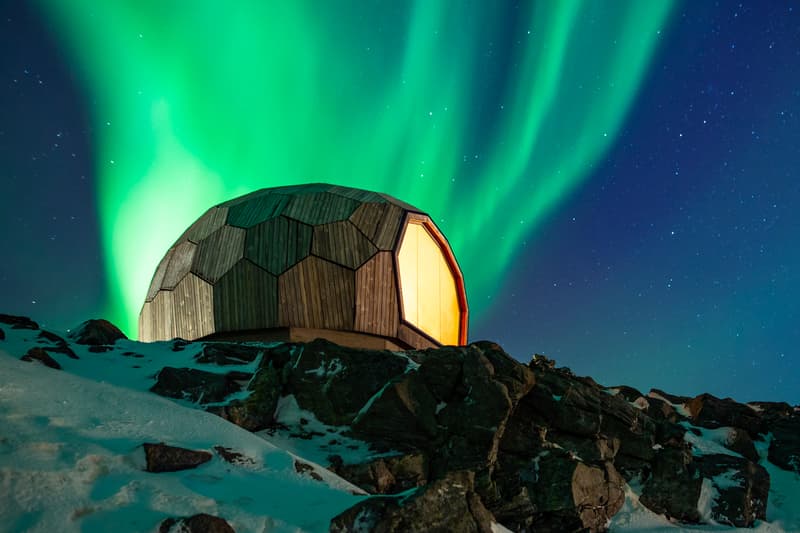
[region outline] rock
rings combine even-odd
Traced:
[[[634,388],[629,386],[623,385],[617,385],[619,386],[607,387],[603,388],[613,395],[617,394],[621,396],[629,402],[634,402],[640,398],[643,398],[644,396],[641,392]]]
[[[687,403],[691,398],[685,396],[673,395],[659,389],[651,389],[649,393],[648,392],[648,397],[658,397],[662,398],[668,402],[672,404],[681,405]]]
[[[321,475],[316,472],[313,465],[298,460],[294,460],[294,467],[296,472],[303,475],[306,475],[317,481],[324,481]]]
[[[792,416],[776,419],[768,423],[768,427],[769,431],[772,435],[768,452],[768,460],[782,469],[800,474],[800,414],[793,414]]]
[[[740,454],[747,459],[753,462],[759,462],[759,456],[752,440],[747,432],[741,429],[735,428],[731,428],[725,446],[729,449]]]
[[[281,370],[273,366],[273,360],[262,360],[261,366],[251,378],[246,387],[252,392],[245,400],[235,399],[225,406],[209,408],[209,411],[249,431],[255,432],[265,429],[273,424],[278,401],[282,394]],[[228,372],[227,379],[237,377]]]
[[[310,411],[323,423],[337,426],[350,424],[362,408],[393,380],[401,378],[411,362],[407,357],[386,351],[374,352],[340,346],[323,339],[318,339],[306,344],[286,344],[280,349],[291,354],[291,363],[283,365],[283,380],[289,393],[294,395],[300,407]],[[272,361],[274,350],[267,355]]]
[[[437,434],[436,407],[436,400],[425,385],[418,373],[403,374],[388,382],[371,398],[357,415],[351,425],[354,435],[360,438],[381,443],[389,447],[414,447],[427,448]]]
[[[758,402],[750,402],[746,405],[752,409],[764,419],[768,420],[772,420],[790,416],[794,414],[794,409],[788,403],[782,402],[766,402],[760,401]]]
[[[146,459],[146,471],[156,473],[177,471],[195,468],[201,464],[211,460],[212,454],[205,451],[198,451],[190,450],[178,447],[169,446],[163,443],[154,444],[145,442],[144,447]]]
[[[500,458],[499,471],[496,475],[498,490],[504,497],[502,501],[488,505],[500,522],[513,530],[558,532],[563,531],[604,531],[609,520],[624,504],[623,480],[610,461],[596,465],[586,464],[573,454],[558,448],[543,449],[535,458],[525,460],[504,456]]]
[[[208,342],[203,344],[202,350],[195,358],[197,362],[221,365],[240,365],[253,362],[257,357],[265,351],[264,347],[253,345],[229,342]]]
[[[751,438],[757,438],[759,433],[765,432],[764,426],[760,417],[753,409],[745,405],[738,403],[731,399],[720,399],[706,393],[690,400],[685,404],[693,423],[698,426],[709,428],[717,428],[726,426],[740,428],[748,432]]]
[[[222,459],[229,463],[237,465],[251,465],[256,463],[252,458],[248,457],[243,454],[222,446],[214,446],[213,449]]]
[[[159,526],[159,533],[235,533],[235,530],[222,518],[203,513],[184,518],[170,518],[163,520]]]
[[[188,400],[199,403],[213,403],[223,401],[227,395],[240,391],[240,386],[233,380],[224,375],[188,368],[182,368],[164,367],[156,377],[156,383],[149,389],[154,393],[168,397]]]
[[[475,532],[488,533],[492,531],[493,516],[483,505],[479,497],[474,491],[474,475],[470,472],[451,472],[443,479],[432,482],[406,498],[382,496],[373,497],[359,503],[335,517],[331,522],[330,531],[337,533],[360,531],[373,531],[381,533],[444,533],[454,531],[469,533]]]
[[[652,464],[652,474],[643,487],[640,502],[649,509],[656,513],[688,523],[698,523],[700,519],[698,504],[702,482],[697,465],[692,461],[692,457],[688,449],[663,448],[659,450]]]
[[[32,347],[21,358],[22,361],[37,361],[50,368],[59,370],[62,368],[59,363],[54,360],[44,349],[37,347]]]
[[[1,327],[0,329],[0,340],[5,340],[6,336],[5,333]]]
[[[38,324],[29,318],[27,317],[17,316],[4,314],[0,314],[0,323],[4,323],[10,325],[12,329],[25,329],[36,330],[40,329]]]
[[[715,490],[718,495],[714,498],[711,507],[711,518],[716,522],[737,527],[753,527],[756,520],[765,520],[770,484],[770,478],[764,467],[742,458],[727,455],[715,454],[696,458],[703,481],[703,490],[708,492],[705,496],[711,496]]]
[[[62,338],[54,333],[43,330],[37,336],[39,339],[48,341],[52,344],[43,348],[49,352],[60,353],[74,359],[79,359],[72,349],[69,347],[67,342]]]
[[[436,406],[436,422],[439,427],[439,438],[431,456],[431,475],[435,478],[447,471],[469,469],[474,470],[481,485],[481,471],[489,468],[496,461],[500,443],[508,424],[509,419],[520,401],[534,386],[535,380],[533,372],[513,359],[494,343],[479,342],[462,349],[462,363],[457,384],[450,396]],[[427,357],[422,357],[420,374],[427,363]]]
[[[121,339],[127,339],[125,334],[110,322],[104,319],[91,319],[82,323],[69,334],[69,337],[78,344],[91,346],[112,345]]]
[[[344,464],[339,456],[330,456],[331,465],[328,469],[371,494],[394,494],[424,485],[428,478],[428,467],[427,460],[422,453],[411,453],[410,454],[382,457],[366,463],[349,465]]]

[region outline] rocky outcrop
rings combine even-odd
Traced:
[[[47,351],[53,353],[59,353],[67,356],[73,359],[78,359],[78,357],[70,347],[65,339],[49,331],[41,330],[37,337],[37,338],[41,344],[46,344],[42,347]]]
[[[220,415],[250,430],[271,427],[281,397],[292,395],[299,406],[330,426],[349,427],[349,435],[368,443],[373,450],[392,453],[350,464],[337,455],[329,456],[329,469],[375,495],[428,494],[431,487],[460,471],[471,474],[470,501],[478,502],[494,519],[515,530],[556,531],[576,530],[601,531],[623,504],[625,479],[639,478],[643,484],[642,503],[654,511],[689,524],[708,520],[746,526],[763,516],[768,490],[752,439],[761,437],[759,430],[771,425],[752,407],[706,395],[690,399],[652,390],[646,397],[633,387],[602,387],[589,378],[578,377],[541,355],[527,366],[518,363],[493,342],[402,353],[355,350],[320,340],[305,344],[286,344],[258,348],[260,358],[254,377],[245,385],[252,395],[212,409]],[[409,518],[409,508],[394,497],[372,498],[336,519],[342,528],[365,520],[379,528],[422,527]],[[731,450],[731,455],[705,456],[693,449],[686,431],[691,427],[728,428],[727,439],[719,443]],[[207,352],[197,359],[220,365],[256,359],[252,351],[231,357],[222,350]],[[770,450],[797,449],[791,440],[791,426]],[[715,499],[708,518],[697,510],[712,488]],[[300,439],[323,435],[299,426],[290,434]],[[437,520],[425,518],[420,524],[434,528]],[[783,463],[794,464],[791,455]]]
[[[39,324],[27,317],[3,314],[0,314],[0,323],[11,325],[11,329],[23,329],[36,330],[40,329]]]
[[[470,472],[453,472],[440,479],[433,482],[408,497],[374,497],[361,502],[333,519],[331,523],[331,532],[343,533],[357,531],[371,531],[383,533],[442,533],[455,531],[467,533],[491,533],[493,518],[474,491],[474,474]]]
[[[22,361],[30,361],[28,362],[36,361],[50,368],[61,370],[61,365],[56,361],[43,349],[38,347],[35,347],[28,350],[21,358]]]
[[[751,407],[736,402],[730,398],[720,399],[708,393],[698,396],[686,402],[685,405],[690,414],[691,420],[695,425],[708,428],[729,427],[735,427],[747,431],[751,438],[757,438],[759,434],[765,432],[763,420]]]
[[[371,494],[389,494],[398,493],[424,485],[428,478],[428,468],[427,459],[422,453],[411,453],[379,458],[369,462],[349,465],[344,463],[341,457],[337,455],[329,458],[331,462],[329,469],[338,475],[348,480]]]
[[[186,368],[165,367],[157,374],[156,383],[149,389],[154,393],[172,398],[185,399],[193,402],[204,403],[221,402],[227,395],[240,391],[240,386],[229,376],[201,370]]]
[[[169,446],[163,443],[144,443],[144,447],[146,462],[146,471],[156,473],[177,471],[195,468],[201,464],[211,460],[212,454],[205,451],[197,451],[173,446]]]
[[[110,322],[104,319],[91,319],[82,323],[69,334],[70,339],[77,344],[93,346],[107,346],[114,345],[119,339],[127,339],[124,333]]]
[[[168,518],[161,522],[158,529],[159,533],[235,533],[235,530],[224,519],[203,513],[189,517],[181,518]]]

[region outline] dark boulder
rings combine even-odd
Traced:
[[[177,471],[195,468],[200,465],[212,459],[212,454],[205,451],[196,451],[177,447],[169,446],[163,443],[154,444],[145,442],[144,446],[146,461],[146,471],[156,473]]]
[[[221,365],[240,365],[253,362],[260,355],[266,351],[264,347],[256,345],[245,344],[229,342],[208,342],[203,344],[201,351],[195,358],[197,362],[202,363]]]
[[[693,462],[689,449],[664,448],[659,450],[652,464],[652,474],[643,487],[640,502],[649,509],[659,514],[688,523],[699,523],[700,517],[698,506],[702,482],[697,465]]]
[[[610,461],[595,465],[584,463],[575,454],[556,447],[541,450],[535,457],[527,459],[501,456],[495,477],[498,492],[503,498],[488,505],[500,522],[513,530],[554,532],[563,531],[604,531],[609,520],[624,504],[624,481]]]
[[[800,474],[800,413],[791,416],[777,419],[770,421],[768,428],[772,436],[769,447],[768,454],[769,461],[782,469]]]
[[[705,490],[709,492],[708,496],[716,496],[711,503],[711,518],[716,522],[737,527],[753,527],[756,520],[765,520],[770,481],[767,471],[761,466],[748,460],[728,455],[714,454],[700,457],[695,459],[699,467],[700,475],[704,478]]]
[[[110,322],[104,319],[91,319],[82,323],[69,334],[69,337],[75,342],[82,345],[97,346],[114,345],[119,339],[127,339],[126,335],[114,325]]]
[[[745,430],[737,428],[731,428],[727,439],[725,443],[725,447],[741,455],[750,461],[755,462],[759,462],[759,457],[753,441]]]
[[[21,358],[22,361],[27,361],[29,362],[36,361],[50,368],[59,370],[62,368],[60,364],[51,357],[44,349],[37,347],[32,347]]]
[[[451,472],[444,478],[428,484],[409,496],[403,497],[376,496],[365,500],[336,516],[331,522],[330,531],[338,533],[357,531],[369,531],[379,533],[448,533],[454,531],[466,533],[488,533],[492,531],[493,516],[483,505],[479,497],[474,491],[474,475],[470,472]]]
[[[209,407],[209,411],[249,431],[259,431],[268,427],[273,424],[278,401],[282,393],[280,370],[273,367],[271,362],[267,362],[266,366],[262,365],[247,383],[247,390],[252,391],[246,399],[236,399],[223,406]],[[230,380],[234,377],[230,372],[226,377]]]
[[[174,532],[189,533],[235,533],[235,531],[224,519],[203,513],[184,518],[170,518],[163,520],[159,526],[159,533],[170,533]]]
[[[632,387],[624,385],[617,385],[619,386],[607,387],[603,389],[612,395],[619,395],[629,402],[633,403],[640,398],[645,396],[638,390]]]
[[[329,469],[336,474],[371,494],[395,494],[424,485],[428,479],[428,466],[426,457],[420,453],[407,454],[383,457],[362,464],[344,464],[339,456],[330,456],[331,465]]]
[[[149,389],[154,393],[168,397],[187,400],[199,403],[215,403],[224,400],[228,395],[239,391],[240,387],[237,382],[225,375],[195,369],[185,368],[164,367],[156,376],[156,383]]]
[[[252,458],[248,457],[243,454],[232,449],[221,446],[214,446],[213,449],[223,460],[229,463],[237,465],[251,465],[256,463]]]
[[[664,399],[671,404],[680,405],[684,404],[692,398],[689,397],[671,394],[659,389],[651,389],[647,396],[652,397],[656,396]]]
[[[736,402],[730,398],[720,399],[710,394],[705,393],[690,400],[685,404],[693,423],[698,426],[709,428],[717,428],[725,426],[740,428],[748,432],[751,438],[757,438],[759,433],[765,432],[764,426],[760,416],[751,407]]]
[[[63,338],[49,331],[41,330],[37,337],[43,344],[48,344],[48,346],[44,346],[44,349],[52,353],[61,353],[73,359],[79,359],[78,357]]]
[[[6,336],[5,333],[1,327],[0,329],[0,340],[5,340]]]
[[[283,380],[289,393],[294,395],[300,407],[314,413],[319,420],[326,424],[339,426],[351,423],[370,400],[376,398],[387,384],[402,377],[411,363],[408,357],[390,352],[374,352],[339,346],[322,338],[306,344],[284,344],[284,351],[288,350],[291,357],[291,363],[283,365]]]
[[[4,314],[0,314],[0,323],[11,325],[11,329],[25,329],[36,330],[40,329],[38,324],[29,318],[27,317],[17,316]]]
[[[424,448],[433,440],[437,433],[437,426],[435,413],[436,407],[435,399],[417,373],[403,374],[385,384],[364,406],[352,422],[352,430],[357,437],[372,441],[377,441],[389,446],[419,447]]]

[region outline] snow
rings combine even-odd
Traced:
[[[679,423],[684,426],[687,430],[684,436],[684,440],[692,445],[692,454],[698,456],[716,454],[723,454],[741,458],[742,455],[725,447],[725,444],[730,443],[733,429],[729,427],[722,427],[714,429],[703,428],[694,426],[685,421]],[[700,436],[696,435],[694,431],[701,432]]]
[[[359,489],[309,461],[324,481],[320,482],[295,472],[295,456],[218,417],[154,395],[122,387],[113,381],[122,380],[121,372],[105,383],[23,361],[0,351],[0,499],[0,523],[11,531],[153,531],[164,518],[204,512],[224,517],[237,531],[327,531],[330,518],[358,502],[361,497],[351,494]],[[144,472],[144,442],[164,442],[174,446],[211,451],[217,444],[234,450],[253,460],[247,465],[231,465],[215,455],[211,461],[191,470],[157,474]],[[128,381],[141,385],[139,376],[135,371]],[[81,354],[81,358],[97,356],[99,362],[105,354]],[[174,353],[162,346],[160,356]],[[96,373],[89,364],[84,373]],[[68,361],[67,357],[58,357],[60,364]]]
[[[348,436],[349,426],[329,426],[318,420],[312,412],[300,408],[294,396],[288,395],[279,399],[275,417],[279,428],[283,426],[287,429],[265,430],[256,434],[274,445],[318,464],[327,465],[331,463],[330,456],[337,455],[341,458],[344,464],[359,464],[376,458],[397,455],[398,452],[387,452],[379,453],[371,451],[367,443]],[[292,437],[302,431],[304,438]],[[361,489],[354,489],[362,493]]]
[[[662,515],[657,514],[644,507],[639,501],[643,484],[637,479],[625,486],[626,501],[622,508],[612,519],[609,530],[614,533],[631,532],[672,533],[680,531],[704,532],[757,533],[797,533],[800,529],[800,475],[780,469],[767,461],[767,453],[772,436],[768,435],[765,440],[753,441],[760,456],[759,464],[768,470],[770,478],[770,487],[766,521],[756,521],[754,528],[738,528],[717,524],[693,525],[674,523]],[[705,519],[709,519],[711,515],[710,511],[720,489],[738,484],[733,472],[726,472],[711,479],[703,479],[698,510]],[[725,432],[718,430],[705,430],[704,437],[708,435],[718,439]],[[704,441],[698,445],[702,449],[715,449],[718,443]]]
[[[703,478],[701,485],[700,493],[697,504],[699,515],[702,521],[713,525],[715,522],[713,518],[713,509],[716,505],[716,499],[720,496],[718,489],[714,485],[711,479]]]

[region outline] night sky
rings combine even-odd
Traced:
[[[308,181],[325,181],[387,192],[428,210],[449,237],[464,271],[472,314],[470,339],[493,339],[522,361],[539,352],[606,385],[624,384],[690,395],[708,392],[741,400],[777,400],[800,404],[800,211],[800,4],[789,2],[572,2],[487,4],[389,3],[315,3],[274,13],[245,1],[234,14],[211,2],[196,4],[138,2],[115,8],[87,0],[30,2],[0,1],[0,312],[27,315],[52,328],[65,330],[90,317],[107,316],[129,331],[156,262],[187,225],[210,205],[256,188]]]

